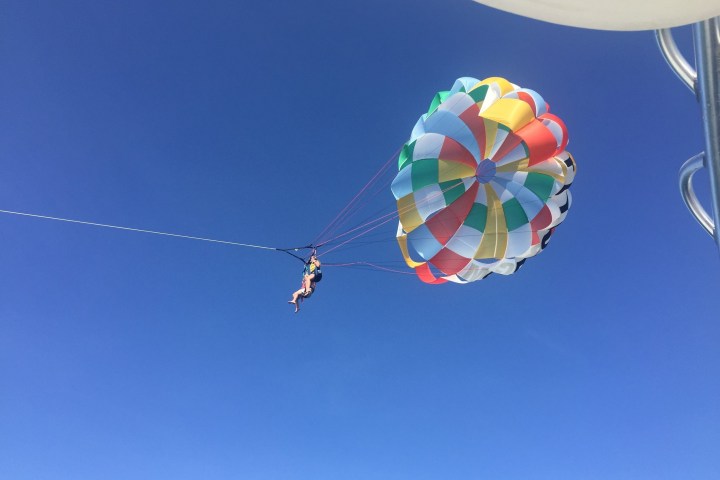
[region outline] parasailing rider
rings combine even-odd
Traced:
[[[305,263],[303,271],[303,278],[301,288],[292,294],[292,299],[288,303],[295,305],[295,313],[299,312],[299,304],[302,300],[310,297],[314,292],[316,287],[316,283],[322,280],[321,264],[314,251],[309,260]]]

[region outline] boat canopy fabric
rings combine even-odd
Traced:
[[[634,30],[651,30],[674,27],[693,23],[720,15],[720,0],[474,0],[477,2],[494,8],[539,20],[563,25],[593,29],[629,31]]]

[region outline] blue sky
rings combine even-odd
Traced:
[[[716,447],[720,438],[719,379],[718,250],[685,209],[677,190],[677,171],[684,160],[702,150],[700,111],[693,97],[663,62],[651,32],[613,33],[556,26],[496,11],[466,0],[437,1],[293,2],[64,2],[8,0],[0,15],[0,209],[270,246],[304,245],[317,235],[407,138],[436,91],[449,88],[458,76],[500,76],[540,92],[570,128],[570,150],[578,162],[573,207],[547,249],[512,277],[495,276],[470,285],[429,286],[408,275],[329,267],[315,297],[295,316],[285,302],[299,282],[299,262],[281,253],[6,215],[0,216],[0,473],[2,479],[425,479],[468,478],[561,480],[717,478],[720,470]],[[325,262],[401,259],[389,224],[369,247],[336,252]],[[680,28],[676,38],[689,54],[690,29]],[[393,207],[390,190],[367,208]],[[697,187],[706,199],[708,182],[700,172]]]

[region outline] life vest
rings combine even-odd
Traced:
[[[303,275],[310,275],[314,274],[315,276],[313,280],[315,282],[319,282],[322,278],[322,273],[321,268],[317,267],[314,263],[310,262],[306,263],[303,271]]]

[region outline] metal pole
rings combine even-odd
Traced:
[[[704,167],[705,160],[704,153],[700,153],[684,163],[680,170],[679,185],[682,197],[687,207],[699,223],[708,233],[712,238],[714,235],[714,224],[712,219],[697,198],[695,194],[692,182],[693,175],[700,169]]]
[[[703,116],[703,125],[705,136],[705,164],[710,177],[713,216],[715,220],[714,237],[716,244],[720,248],[720,124],[720,46],[718,24],[720,17],[710,19],[696,23],[693,27],[696,61],[698,98],[701,105]]]
[[[658,45],[666,61],[671,68],[689,89],[695,94],[696,92],[697,73],[687,61],[679,50],[672,35],[671,29],[662,29],[655,32]]]

